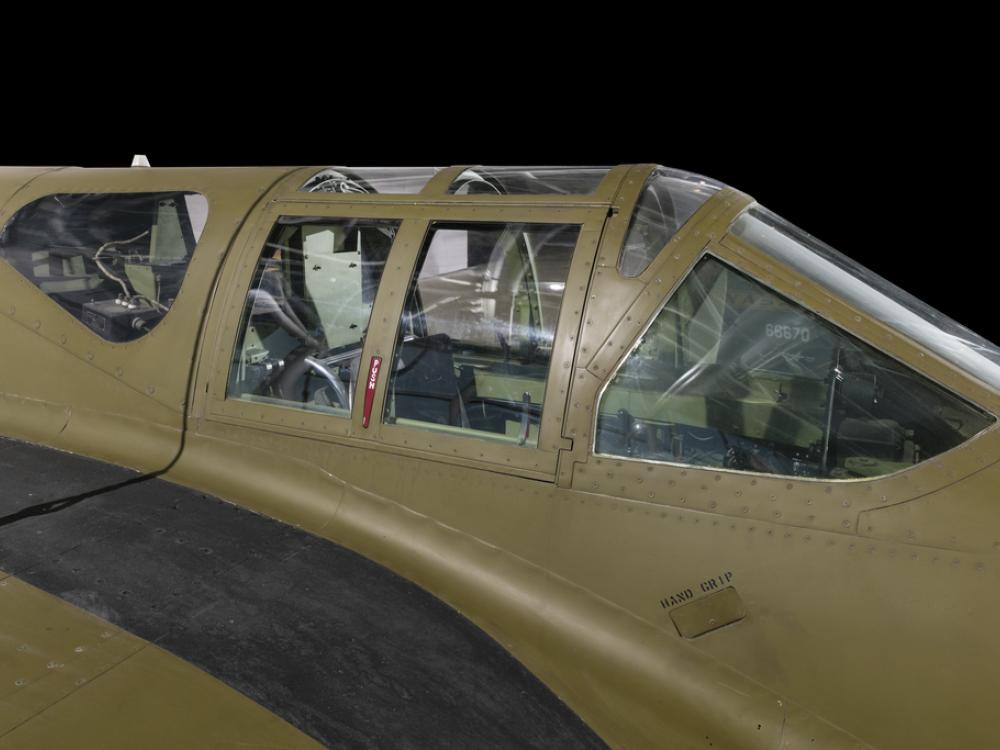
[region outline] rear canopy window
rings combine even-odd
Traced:
[[[116,342],[136,340],[154,328],[166,315],[178,295],[191,258],[207,219],[207,199],[194,191],[152,193],[80,194],[52,194],[22,207],[0,232],[0,256],[53,300],[102,338]]]

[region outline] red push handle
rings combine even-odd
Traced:
[[[362,423],[363,428],[368,428],[372,411],[377,382],[382,358],[374,355],[371,359],[364,400],[363,418]]]

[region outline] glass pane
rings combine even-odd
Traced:
[[[793,268],[871,316],[886,323],[995,389],[1000,389],[1000,348],[871,271],[758,205],[744,213],[734,224],[731,231],[742,239]]]
[[[426,184],[442,168],[438,167],[366,167],[362,168],[332,167],[319,172],[304,183],[299,191],[362,194],[415,194],[420,192]]]
[[[23,207],[10,220],[0,234],[0,256],[55,301],[102,338],[119,343],[140,338],[163,319],[179,293],[190,260],[207,219],[207,199],[194,192],[163,193],[93,194],[61,194],[46,196]]]
[[[522,445],[535,446],[557,321],[579,228],[575,225],[479,223],[434,223],[423,249],[405,305],[385,409],[386,422],[419,425]]]
[[[639,276],[686,222],[723,185],[699,175],[659,167],[651,174],[637,202],[619,260],[619,269],[623,276],[632,277]]]
[[[274,227],[261,254],[245,307],[231,371],[228,396],[349,416],[363,345],[374,299],[391,246],[400,222],[387,220],[298,217],[281,217]]]
[[[485,194],[490,195],[583,195],[593,193],[610,170],[608,167],[479,167],[463,171],[451,185],[448,192],[459,195]]]
[[[879,476],[900,470],[952,448],[991,425],[996,419],[936,384],[712,257],[703,259],[675,292],[606,388],[600,402],[595,453],[784,475],[838,478]]]

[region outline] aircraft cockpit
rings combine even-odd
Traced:
[[[736,266],[707,245],[606,379],[593,413],[592,450],[596,456],[810,478],[853,479],[888,475],[955,447],[994,424],[989,414]],[[400,268],[391,281],[404,296],[392,350],[383,367],[389,382],[381,405],[383,424],[420,428],[525,447],[537,447],[559,320],[582,225],[574,222],[499,220],[482,201],[482,219],[430,219],[413,241],[409,269]],[[404,219],[366,217],[280,216],[258,259],[230,372],[228,396],[351,417],[363,368],[362,355],[385,268]],[[735,218],[730,237],[792,266],[877,313],[904,310],[890,319],[1000,383],[1000,366],[981,355],[991,344],[965,345],[971,338],[941,332],[938,320],[869,275],[836,261],[836,255],[754,204]],[[726,186],[699,176],[658,167],[649,174],[635,200],[616,266],[620,278],[643,280],[702,207]],[[609,172],[606,168],[475,167],[454,172],[442,192],[457,199],[553,199],[592,194]],[[441,176],[439,168],[330,168],[315,173],[299,188],[302,193],[372,197],[419,194]]]
[[[726,252],[739,247],[773,258],[996,388],[1000,383],[1000,353],[997,348],[762,208],[752,203],[735,216],[723,241],[705,244],[606,377],[592,416],[593,455],[810,478],[855,479],[891,474],[955,447],[994,424],[992,415],[732,263]],[[384,353],[388,385],[380,405],[383,424],[415,427],[527,447],[538,446],[560,317],[583,224],[524,214],[505,219],[495,206],[516,201],[575,201],[595,194],[610,172],[604,167],[329,168],[314,172],[297,193],[341,200],[425,196],[429,185],[468,212],[427,219],[410,243],[408,267],[395,269],[389,294],[405,296],[395,328],[389,318],[375,322],[384,333],[394,329],[392,351]],[[383,275],[406,218],[387,209],[354,216],[287,214],[276,217],[257,259],[230,368],[228,397],[351,417],[363,369],[362,357]],[[102,338],[117,343],[141,338],[161,321],[177,298],[208,214],[206,197],[191,190],[155,193],[65,193],[40,197],[19,210],[0,235],[0,254],[25,277]],[[619,279],[643,282],[703,208],[726,187],[701,176],[658,167],[649,172],[630,205],[629,223],[614,263]]]

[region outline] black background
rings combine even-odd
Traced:
[[[238,87],[210,85],[163,104],[155,86],[146,94],[141,84],[78,92],[70,102],[39,96],[37,105],[5,113],[0,138],[0,165],[128,166],[134,153],[146,154],[154,166],[215,165],[323,165],[578,164],[659,163],[708,175],[733,186],[987,338],[1000,341],[993,262],[993,209],[994,116],[988,113],[989,99],[972,95],[946,76],[960,71],[930,58],[849,73],[833,68],[779,83],[749,63],[726,74],[694,75],[686,86],[677,83],[682,70],[665,79],[660,69],[635,68],[628,79],[602,79],[528,67],[463,82],[431,77],[406,77],[377,85],[314,76],[297,88],[247,82]]]

